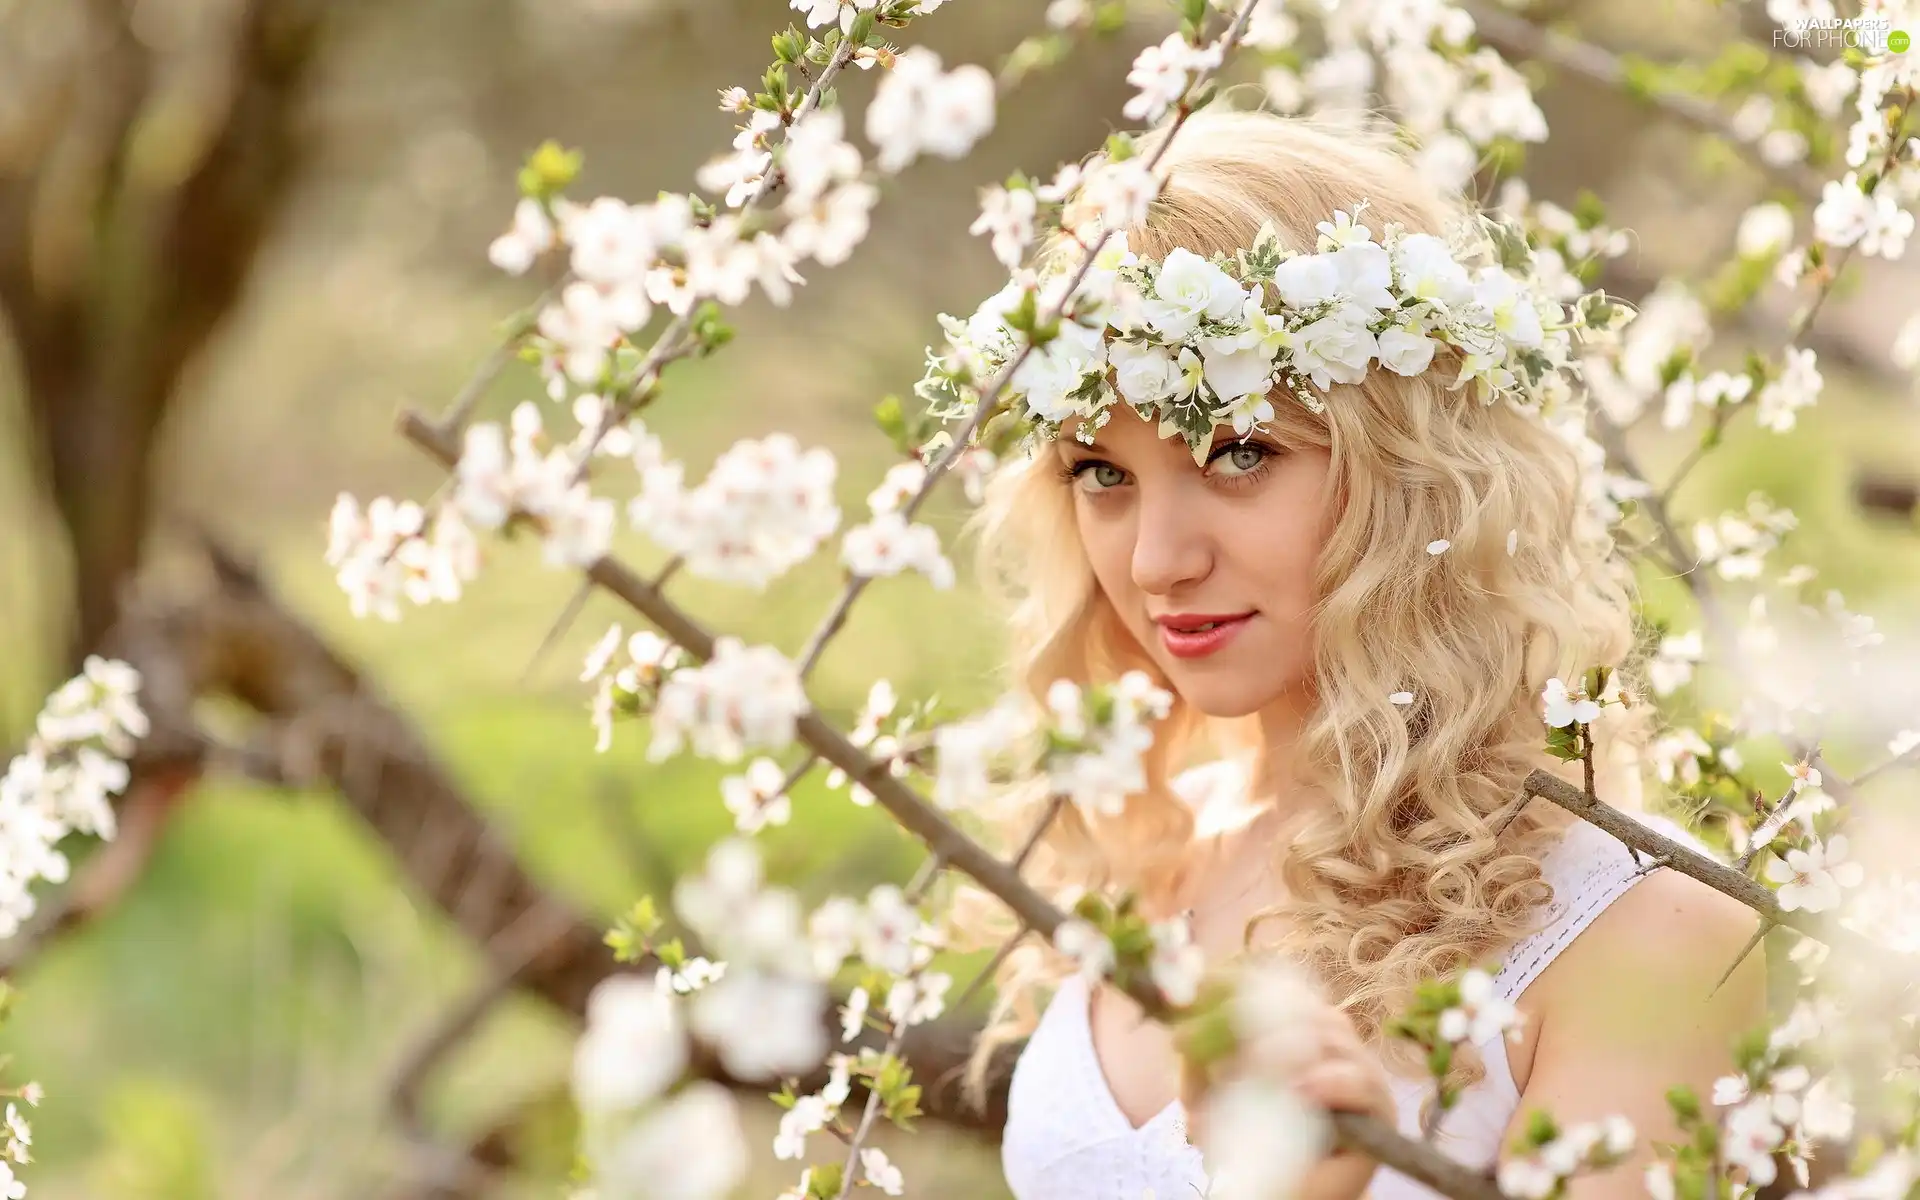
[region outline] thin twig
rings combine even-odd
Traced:
[[[540,314],[572,279],[571,271],[567,271],[529,306],[509,319],[507,335],[483,360],[457,393],[440,420],[442,431],[458,436],[477,404],[494,382],[516,358],[521,341],[535,330]]]
[[[1761,920],[1751,937],[1718,979],[1709,995],[1716,994],[1764,938],[1773,926],[1769,921]]]
[[[1066,796],[1057,794],[1050,798],[1047,808],[1037,821],[1012,861],[1016,870],[1022,869],[1052,823],[1063,809],[1066,802]]]
[[[950,1011],[960,1011],[983,988],[1016,947],[1027,937],[1031,930],[1023,926],[1017,932],[1006,940],[962,992],[959,997],[948,1006]]]
[[[1920,744],[1902,754],[1892,756],[1855,776],[1851,783],[1854,788],[1862,787],[1872,779],[1889,770],[1902,767],[1920,765]],[[1823,776],[1826,771],[1822,766]]]
[[[520,677],[520,683],[525,686],[536,668],[577,619],[594,590],[594,584],[589,580],[580,585],[547,631],[524,667]]]

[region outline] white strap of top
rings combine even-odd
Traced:
[[[1571,825],[1562,841],[1542,859],[1542,875],[1553,889],[1549,924],[1513,946],[1495,977],[1495,993],[1511,1002],[1516,999],[1543,969],[1615,900],[1651,872],[1651,861],[1596,826],[1583,821]],[[1636,820],[1681,843],[1704,853],[1707,849],[1678,824],[1660,816],[1630,813]]]

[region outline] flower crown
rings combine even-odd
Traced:
[[[1459,351],[1459,371],[1449,389],[1474,385],[1485,404],[1504,398],[1533,409],[1568,394],[1575,330],[1609,330],[1626,310],[1598,292],[1582,296],[1571,311],[1534,279],[1534,258],[1522,231],[1483,215],[1447,239],[1387,223],[1380,241],[1359,221],[1365,200],[1318,225],[1317,253],[1284,250],[1272,222],[1263,225],[1250,248],[1209,259],[1179,247],[1158,261],[1130,252],[1123,233],[1112,236],[1077,281],[1063,272],[1011,282],[964,321],[942,314],[950,353],[929,356],[929,371],[916,388],[936,416],[949,421],[971,415],[971,381],[992,377],[1019,353],[1033,333],[1036,344],[1013,372],[1002,397],[1040,436],[1052,439],[1071,416],[1084,418],[1078,438],[1089,443],[1121,399],[1166,437],[1178,435],[1203,464],[1217,425],[1229,423],[1240,437],[1275,415],[1268,395],[1278,382],[1316,413],[1333,383],[1360,384],[1374,363],[1403,377],[1426,373],[1443,344]],[[1063,316],[1052,329],[1040,329],[1037,312],[1059,310]]]

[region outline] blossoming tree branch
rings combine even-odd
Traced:
[[[1894,731],[1887,761],[1846,781],[1820,758],[1829,717],[1768,653],[1781,642],[1758,595],[1741,623],[1721,586],[1756,582],[1795,521],[1765,499],[1684,530],[1672,507],[1675,486],[1742,413],[1785,435],[1823,386],[1814,351],[1799,345],[1847,262],[1901,256],[1920,186],[1909,115],[1920,71],[1887,44],[1715,75],[1756,157],[1828,170],[1805,239],[1786,204],[1759,204],[1741,217],[1736,260],[1706,282],[1670,281],[1630,306],[1589,285],[1628,245],[1595,204],[1570,213],[1508,178],[1482,222],[1456,242],[1368,224],[1363,197],[1325,222],[1315,251],[1295,254],[1265,235],[1234,259],[1141,261],[1124,243],[1160,190],[1159,159],[1230,71],[1252,67],[1270,106],[1289,112],[1384,96],[1429,172],[1465,189],[1485,161],[1513,162],[1548,132],[1524,77],[1482,40],[1471,10],[1446,3],[1178,3],[1178,27],[1135,59],[1124,117],[1162,131],[1153,141],[1117,135],[1086,161],[985,189],[977,222],[1011,281],[931,350],[918,413],[889,402],[876,415],[902,458],[868,498],[869,515],[839,537],[847,584],[797,656],[708,629],[667,594],[678,573],[759,588],[816,554],[839,529],[833,457],[783,434],[736,443],[695,486],[643,418],[670,394],[667,367],[730,342],[724,311],[755,293],[788,305],[804,264],[839,265],[860,243],[887,179],[923,155],[960,158],[994,125],[1002,76],[891,43],[944,0],[794,0],[806,24],[774,36],[774,61],[755,89],[728,88],[721,107],[743,118],[733,146],[698,172],[703,193],[667,194],[648,204],[566,198],[580,163],[553,147],[534,155],[493,263],[550,284],[444,416],[403,415],[402,432],[453,472],[429,502],[340,499],[327,554],[356,613],[396,619],[404,603],[453,602],[480,571],[480,533],[525,533],[646,621],[638,632],[610,628],[584,664],[598,748],[644,717],[654,760],[685,752],[747,767],[721,787],[739,831],[666,898],[700,945],[666,937],[652,897],[610,935],[617,956],[655,969],[613,977],[593,996],[573,1075],[593,1184],[603,1195],[726,1195],[748,1157],[730,1092],[682,1078],[697,1040],[739,1077],[791,1081],[827,1064],[828,1084],[805,1095],[784,1084],[776,1157],[804,1162],[791,1196],[842,1197],[866,1185],[899,1195],[902,1172],[868,1141],[879,1119],[910,1125],[919,1089],[898,1053],[904,1031],[943,1012],[954,981],[937,969],[939,873],[957,870],[1007,906],[1020,930],[1181,1030],[1190,1069],[1235,1077],[1216,1091],[1273,1122],[1231,1122],[1204,1146],[1223,1195],[1283,1195],[1329,1137],[1452,1197],[1548,1197],[1628,1156],[1637,1133],[1621,1119],[1563,1127],[1542,1112],[1493,1173],[1475,1171],[1369,1117],[1289,1107],[1285,1055],[1268,1044],[1298,992],[1282,971],[1206,963],[1182,921],[1148,921],[1129,895],[1047,896],[1022,875],[1030,852],[1069,805],[1093,816],[1122,810],[1170,697],[1138,672],[1087,689],[1061,680],[1040,712],[1014,698],[950,721],[876,680],[856,728],[842,732],[811,705],[805,679],[870,584],[912,570],[948,587],[956,574],[919,507],[948,472],[969,492],[1026,436],[1127,403],[1200,452],[1219,423],[1244,431],[1373,368],[1411,375],[1454,353],[1466,397],[1526,407],[1575,446],[1586,464],[1589,517],[1650,564],[1687,579],[1704,628],[1663,634],[1649,670],[1653,697],[1628,694],[1606,662],[1544,688],[1542,739],[1585,783],[1537,771],[1512,805],[1543,797],[1617,837],[1654,868],[1683,870],[1791,932],[1800,991],[1784,1023],[1730,1049],[1729,1072],[1707,1101],[1681,1089],[1670,1100],[1687,1141],[1665,1148],[1645,1179],[1654,1195],[1720,1196],[1768,1184],[1782,1159],[1803,1175],[1815,1142],[1860,1141],[1833,1195],[1903,1196],[1916,1177],[1912,1077],[1880,1078],[1887,1044],[1911,1047],[1912,975],[1887,956],[1914,948],[1912,884],[1864,877],[1842,831],[1857,786],[1920,755],[1920,733]],[[855,804],[879,805],[929,850],[919,878],[803,910],[795,894],[764,879],[751,835],[791,817],[787,791],[822,763]],[[1733,863],[1663,837],[1598,794],[1594,728],[1628,707],[1667,698],[1676,711],[1710,663],[1737,682],[1741,711],[1698,728],[1675,718],[1653,749],[1659,777],[1704,805]],[[1426,1053],[1443,1109],[1454,1048],[1516,1018],[1473,966],[1424,988],[1392,1030]],[[1736,311],[1777,285],[1804,296],[1777,356],[1751,351],[1738,369],[1708,367],[1713,305]],[[1057,0],[1014,62],[1030,70],[1125,17],[1124,6]],[[1658,486],[1636,465],[1623,433],[1648,414],[1670,431],[1700,426],[1701,450]],[[516,353],[538,364],[548,389],[501,424],[472,421],[478,396]],[[614,475],[638,476],[625,515],[672,557],[651,580],[611,557]],[[990,845],[981,818],[1008,790],[1037,781],[1052,799],[1017,844]],[[1876,644],[1872,623],[1835,595],[1796,614],[1857,655]],[[1788,748],[1783,795],[1770,804],[1734,743],[1772,736]],[[859,149],[835,93],[850,65],[878,74]],[[845,1035],[881,1028],[884,1049],[838,1053],[818,1018],[837,979]],[[1072,251],[1043,274],[1027,262],[1048,229]],[[1773,0],[1775,21],[1823,20],[1823,5]]]

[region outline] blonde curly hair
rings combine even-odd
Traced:
[[[1376,369],[1361,385],[1336,385],[1319,415],[1276,388],[1271,429],[1283,446],[1325,448],[1335,524],[1316,565],[1312,673],[1317,705],[1297,744],[1298,777],[1334,800],[1274,852],[1290,901],[1255,920],[1281,917],[1282,949],[1307,966],[1370,1041],[1423,979],[1494,959],[1539,924],[1548,892],[1538,862],[1566,820],[1545,801],[1520,804],[1521,780],[1538,766],[1578,783],[1580,767],[1545,756],[1540,696],[1546,680],[1605,664],[1633,673],[1636,644],[1630,576],[1603,529],[1584,515],[1582,466],[1574,450],[1535,415],[1446,389],[1458,362],[1439,356],[1428,373],[1410,379]],[[1139,254],[1161,258],[1177,245],[1206,256],[1246,246],[1269,219],[1293,250],[1313,251],[1317,224],[1365,197],[1368,224],[1441,234],[1467,210],[1425,180],[1386,132],[1262,113],[1209,110],[1190,117],[1159,164],[1165,187],[1127,243]],[[1040,701],[1056,678],[1096,684],[1137,668],[1173,690],[1103,597],[1078,538],[1072,497],[1044,452],[998,470],[969,526],[979,537],[979,578],[1007,607],[1011,687]],[[1091,821],[1069,805],[1028,859],[1034,884],[1062,895],[1081,887],[1123,886],[1160,905],[1177,889],[1195,818],[1172,781],[1207,751],[1258,766],[1257,716],[1211,719],[1178,699],[1145,759],[1146,786],[1117,818]],[[993,1013],[972,1057],[967,1082],[978,1097],[995,1050],[1032,1031],[1042,991],[1067,969],[1052,949],[1029,938],[998,967]],[[1603,798],[1636,808],[1648,711],[1643,705],[1599,724]],[[1003,909],[977,892],[959,896],[952,919],[963,943],[984,945],[1014,931]],[[1004,831],[1011,847],[1048,803],[1037,780],[1009,800]],[[1420,1069],[1410,1047],[1380,1045],[1389,1068]],[[1454,1082],[1472,1082],[1483,1069],[1463,1055]],[[1388,700],[1417,680],[1411,707]],[[1443,556],[1424,549],[1440,537],[1453,543]],[[1145,134],[1148,152],[1165,131]]]

